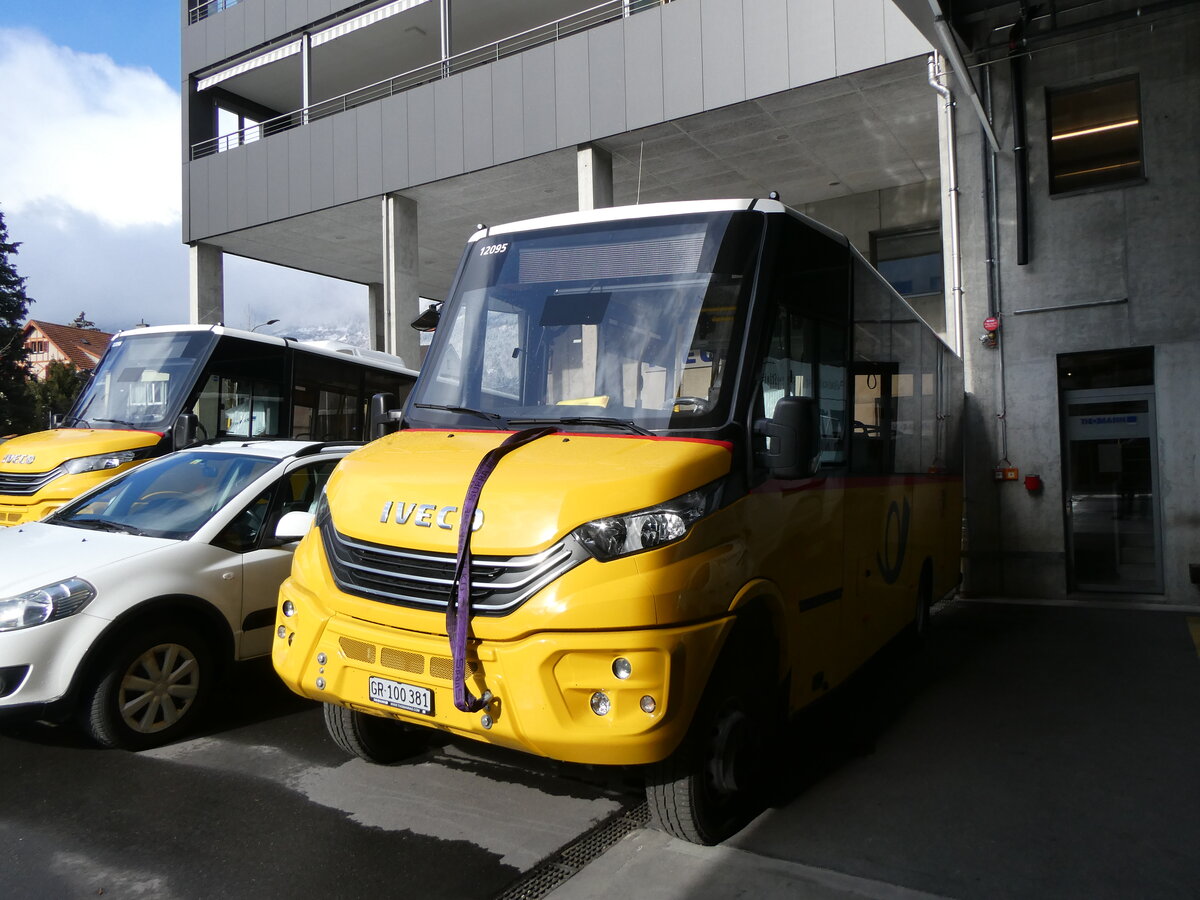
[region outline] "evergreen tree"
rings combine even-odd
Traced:
[[[72,327],[83,329],[98,330],[93,322],[87,319],[85,312],[81,311],[81,313],[70,323]]]
[[[26,353],[22,339],[22,329],[31,300],[25,293],[25,278],[19,275],[10,258],[16,254],[19,243],[9,241],[7,229],[2,212],[0,212],[0,436],[26,432],[35,426],[32,397],[27,387],[28,370],[25,360]]]
[[[49,363],[44,378],[40,381],[28,384],[35,403],[34,415],[38,428],[50,428],[52,417],[65,415],[70,409],[84,382],[78,369],[71,363],[54,360]]]

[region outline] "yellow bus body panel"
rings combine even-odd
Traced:
[[[85,429],[71,428],[42,431],[16,437],[0,445],[0,484],[6,474],[31,475],[49,472],[70,459],[155,446],[163,437],[158,433],[133,430]],[[65,474],[53,479],[33,494],[0,494],[0,525],[13,525],[39,520],[62,505],[119,473],[144,461],[136,460],[121,466],[73,475]]]
[[[663,759],[674,750],[686,731],[738,611],[756,603],[769,615],[789,708],[795,710],[829,690],[915,617],[917,586],[930,560],[937,597],[951,589],[957,576],[960,485],[955,480],[896,477],[883,479],[816,478],[764,485],[707,516],[677,543],[607,562],[586,559],[505,615],[476,615],[471,618],[468,686],[477,697],[487,690],[495,696],[488,728],[480,713],[460,713],[453,705],[445,612],[384,603],[342,593],[334,583],[316,530],[302,541],[280,594],[294,614],[277,616],[273,663],[288,687],[304,696],[557,759],[594,764],[641,764]],[[483,525],[471,538],[475,554],[526,555],[543,550],[586,521],[651,506],[713,481],[729,472],[731,454],[717,442],[552,434],[504,456],[482,493]],[[437,528],[437,509],[459,505],[480,457],[504,438],[503,432],[404,432],[357,451],[342,462],[328,486],[334,525],[349,537],[409,549],[455,553],[459,529]],[[369,699],[371,675],[432,690],[433,715],[391,709]],[[612,710],[603,717],[592,712],[591,697],[599,691],[608,697]],[[622,681],[612,672],[617,657],[629,659],[633,675]],[[432,507],[424,527],[413,522],[421,506]],[[653,699],[652,712],[642,710],[643,696]]]

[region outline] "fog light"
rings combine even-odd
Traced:
[[[618,679],[623,680],[627,679],[631,676],[632,668],[630,661],[625,658],[617,658],[612,665],[612,669],[613,673]]]
[[[595,692],[591,697],[590,702],[591,708],[594,713],[599,716],[603,716],[608,714],[611,708],[611,702],[608,696],[603,692]]]
[[[277,630],[277,634],[280,639],[285,638],[287,633],[286,627],[284,625],[280,625]]]
[[[327,655],[323,652],[319,652],[316,657],[316,661],[317,661],[319,665],[324,666],[327,661]]]
[[[324,690],[326,686],[326,680],[322,677],[318,677],[316,680],[316,687],[320,690]]]
[[[295,607],[291,600],[285,600],[282,605],[282,611],[285,617],[292,617],[295,613]]]
[[[652,696],[646,695],[641,698],[640,703],[640,707],[645,713],[649,714],[654,712],[656,708],[656,701]]]

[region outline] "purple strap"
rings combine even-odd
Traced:
[[[547,435],[557,432],[557,427],[531,428],[511,434],[499,445],[486,453],[479,463],[466,492],[461,511],[458,552],[450,602],[447,605],[447,632],[450,638],[453,666],[454,704],[462,712],[475,712],[484,708],[485,702],[471,694],[465,683],[465,660],[470,609],[471,569],[470,543],[477,503],[484,485],[502,457],[513,450]]]

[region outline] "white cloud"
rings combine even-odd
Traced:
[[[105,55],[80,53],[54,44],[34,30],[0,28],[0,117],[4,123],[4,137],[0,139],[0,196],[6,213],[20,213],[37,204],[85,213],[112,227],[179,224],[180,216],[180,95],[149,69],[122,67]]]
[[[34,30],[0,28],[0,180],[0,204],[11,239],[22,244],[12,262],[27,281],[31,318],[66,324],[82,311],[103,330],[115,331],[143,321],[158,325],[184,323],[188,318],[188,256],[181,235],[180,99],[178,93],[149,69],[120,66],[107,56],[81,53],[56,45]],[[243,329],[276,317],[280,323],[260,330],[270,333],[348,337],[366,342],[367,300],[364,286],[230,256],[225,258],[225,321]]]

